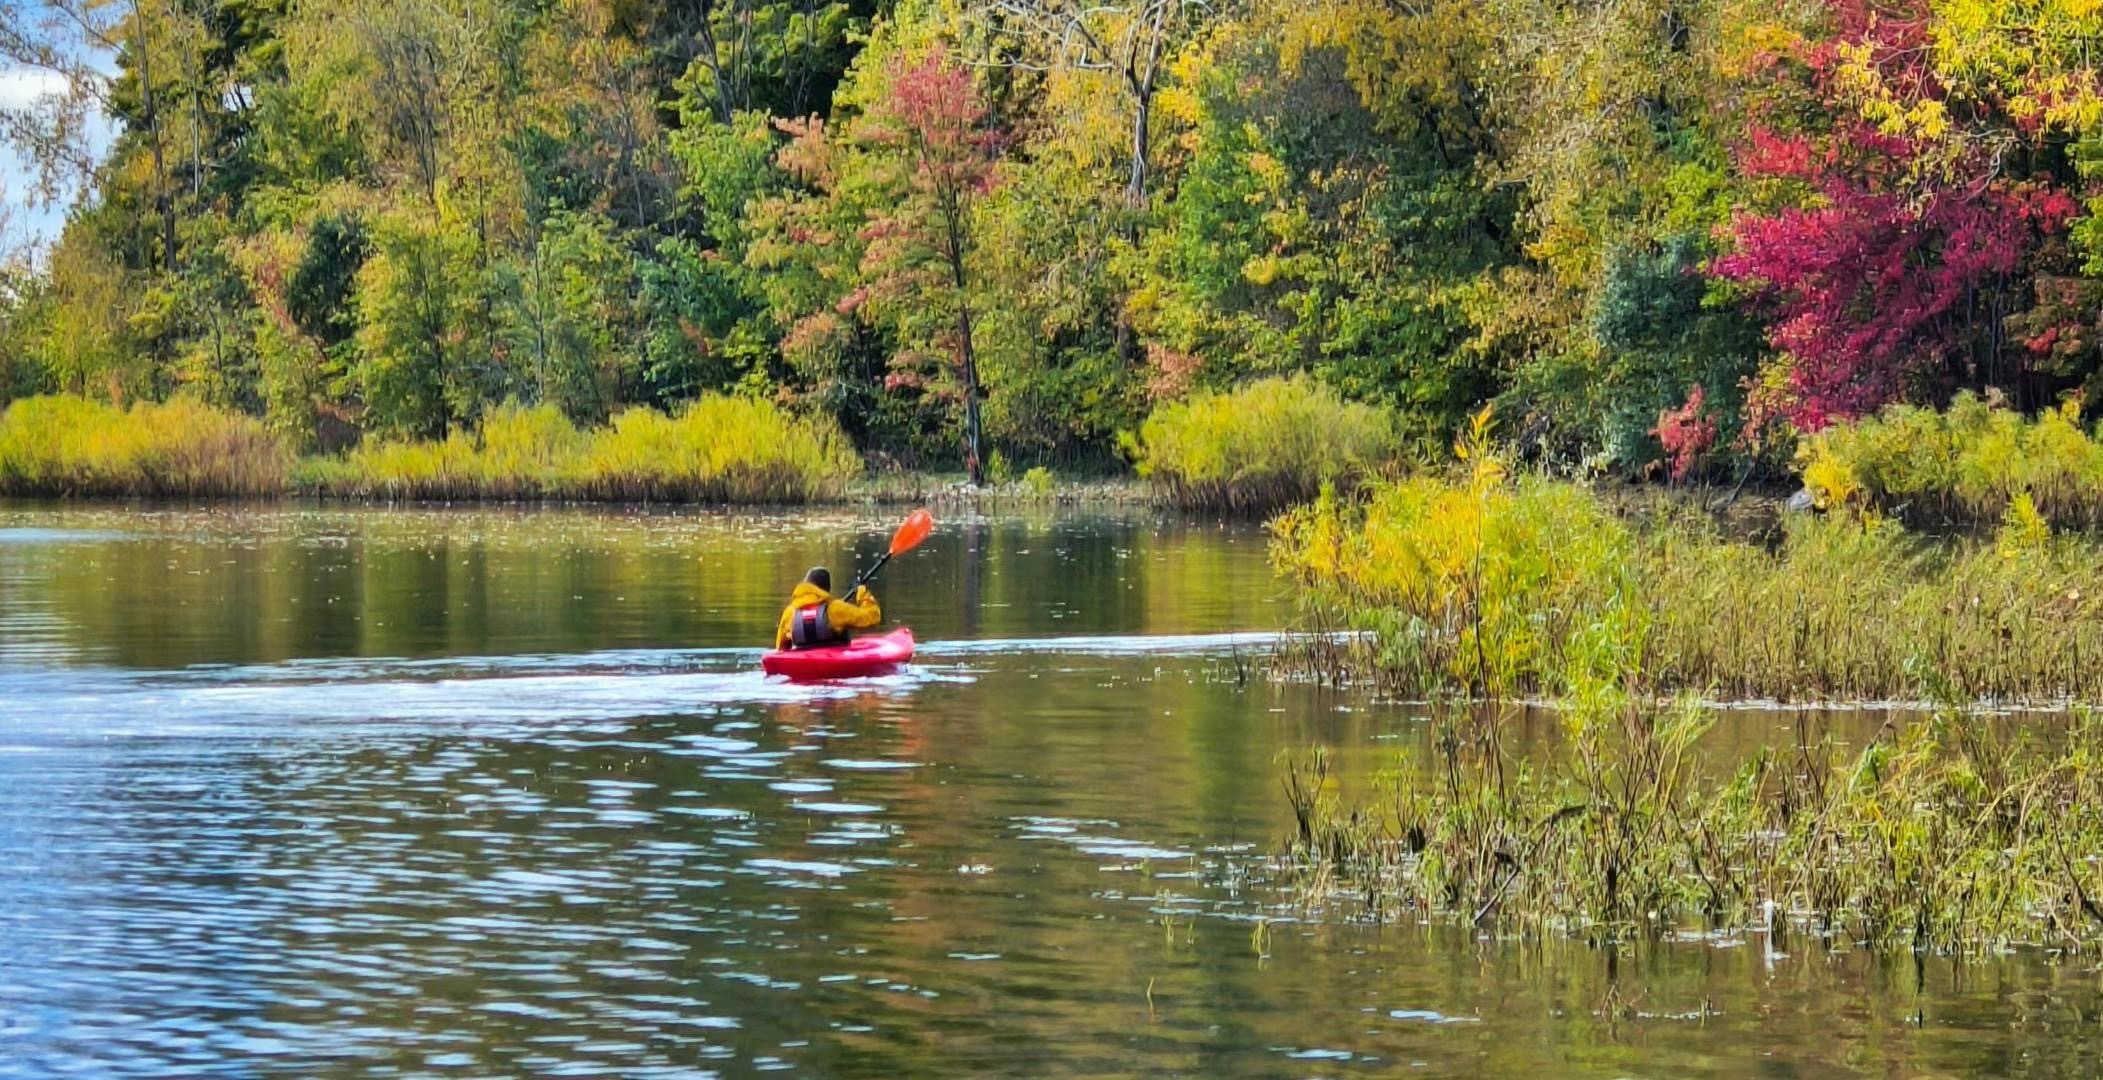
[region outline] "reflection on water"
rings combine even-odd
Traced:
[[[72,663],[143,669],[348,656],[422,658],[767,644],[789,589],[810,565],[865,566],[884,550],[896,516],[878,511],[793,516],[777,511],[466,511],[456,512],[294,511],[0,512],[0,663]],[[1264,537],[1254,530],[1178,525],[1147,517],[1047,517],[967,518],[945,524],[925,545],[891,565],[877,585],[887,615],[929,640],[1224,631],[1276,625],[1277,592],[1263,563]]]
[[[19,511],[0,523],[0,1074],[603,1075],[1006,1073],[1728,1075],[2094,1073],[2099,1055],[2097,972],[2091,959],[2026,956],[1971,966],[1809,949],[1777,957],[1759,939],[1680,943],[1614,957],[1570,943],[1480,940],[1461,928],[1302,922],[1264,858],[1288,827],[1272,761],[1281,747],[1337,746],[1348,782],[1361,785],[1394,747],[1424,745],[1425,725],[1405,708],[1238,678],[1237,665],[1280,620],[1257,534],[1120,518],[1003,519],[947,531],[890,573],[885,606],[931,641],[911,670],[894,678],[808,689],[751,673],[780,593],[808,564],[881,548],[881,516],[232,512],[129,515]],[[1790,715],[1766,711],[1719,724],[1720,757],[1788,734]],[[1552,721],[1515,721],[1515,742],[1553,740]]]

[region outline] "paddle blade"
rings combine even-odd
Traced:
[[[907,552],[920,545],[934,529],[935,522],[931,514],[925,509],[915,509],[893,536],[889,550],[890,555],[895,556]]]

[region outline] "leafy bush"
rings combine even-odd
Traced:
[[[1480,469],[1465,485],[1426,475],[1379,487],[1362,508],[1344,505],[1328,494],[1274,522],[1274,560],[1302,589],[1323,630],[1354,628],[1371,650],[1360,662],[1395,678],[1408,690],[1430,692],[1445,688],[1476,694],[1518,694],[1565,686],[1565,673],[1587,648],[1639,648],[1648,633],[1648,612],[1625,602],[1634,590],[1635,543],[1626,527],[1582,488],[1529,477],[1511,483]]]
[[[255,419],[221,411],[187,398],[163,403],[141,402],[127,409],[72,395],[31,397],[13,402],[0,417],[0,494],[23,496],[249,497],[281,494],[292,459],[286,448]]]
[[[1344,401],[1336,392],[1306,377],[1261,380],[1229,393],[1199,393],[1186,400],[1161,406],[1147,419],[1135,446],[1139,472],[1171,501],[1185,507],[1259,514],[1313,498],[1325,484],[1349,488],[1399,456],[1401,444],[1391,417],[1378,408]]]
[[[1917,520],[1986,523],[1998,520],[2017,496],[2027,494],[2045,520],[2065,525],[2103,525],[2103,446],[2081,425],[2074,401],[2031,420],[1968,394],[1960,394],[1946,412],[1900,405],[1865,420],[1831,426],[1806,440],[1798,462],[1804,481],[1825,506],[1858,503]]]
[[[627,409],[609,427],[580,432],[556,407],[507,405],[490,411],[477,435],[455,432],[438,441],[370,441],[342,459],[302,468],[300,486],[323,494],[400,499],[552,498],[756,503],[793,502],[836,496],[861,468],[843,433],[830,420],[797,418],[770,403],[709,394],[672,417],[650,408]]]
[[[1279,519],[1272,557],[1298,587],[1310,625],[1301,666],[1326,678],[1367,680],[1409,695],[1584,696],[1602,687],[1783,699],[1864,700],[2103,700],[2103,670],[2084,659],[2103,655],[2102,545],[2052,533],[2030,504],[2018,498],[1995,536],[1938,540],[1907,532],[1893,520],[1845,514],[1795,520],[1774,547],[1727,537],[1705,516],[1673,512],[1638,522],[1621,522],[1581,487],[1537,478],[1483,480],[1480,469],[1467,483],[1421,477],[1381,487],[1359,508],[1328,498]]]

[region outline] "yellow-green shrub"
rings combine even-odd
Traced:
[[[1345,401],[1328,387],[1305,377],[1258,381],[1229,393],[1205,392],[1158,408],[1146,421],[1134,446],[1139,471],[1170,500],[1185,507],[1263,513],[1314,497],[1325,483],[1350,488],[1398,457],[1401,443],[1390,415],[1374,407]]]
[[[438,441],[369,441],[336,463],[303,468],[300,479],[309,489],[328,494],[399,499],[546,498],[720,502],[795,502],[837,496],[861,467],[842,431],[829,419],[796,417],[764,401],[707,395],[674,416],[639,406],[619,414],[608,427],[580,432],[553,406],[504,406],[490,411],[475,436],[456,432]]]
[[[2078,405],[2072,402],[2031,419],[1963,393],[1944,411],[1899,405],[1871,418],[1831,427],[1806,440],[1798,458],[1803,479],[1825,505],[1859,502],[1917,520],[1984,523],[1998,521],[2016,496],[2027,493],[2045,519],[2062,524],[2103,525],[2103,446],[2080,424]]]
[[[742,502],[795,502],[838,495],[861,467],[846,437],[830,419],[794,417],[768,402],[711,395],[698,399],[674,418],[648,409],[631,409],[617,417],[611,427],[596,434],[585,452],[579,483],[582,494],[596,498]]]
[[[1324,629],[1347,628],[1369,633],[1379,651],[1372,664],[1413,692],[1458,691],[1504,695],[1559,689],[1595,674],[1611,678],[1616,649],[1640,650],[1647,633],[1645,610],[1629,603],[1635,546],[1627,528],[1583,489],[1530,477],[1511,482],[1481,470],[1466,484],[1425,475],[1377,487],[1363,507],[1346,506],[1329,494],[1274,521],[1274,561],[1301,587],[1312,609],[1331,616]]]
[[[0,494],[38,496],[252,497],[282,494],[290,464],[290,453],[256,420],[183,398],[163,403],[141,402],[126,409],[70,394],[15,400],[0,417]]]

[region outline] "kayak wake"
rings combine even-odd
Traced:
[[[1029,639],[933,641],[918,644],[918,657],[969,657],[1021,653],[1113,657],[1118,656],[1199,656],[1259,652],[1275,647],[1286,635],[1278,632],[1235,632],[1187,635],[1121,635],[1057,637]]]
[[[1276,633],[1205,634],[927,642],[920,645],[910,664],[894,674],[829,683],[799,683],[765,676],[758,668],[762,648],[608,650],[590,653],[427,659],[337,658],[143,672],[87,668],[0,669],[0,749],[55,739],[252,734],[273,724],[366,726],[375,723],[487,724],[622,720],[744,705],[815,703],[867,696],[900,697],[930,684],[971,679],[993,658],[1012,655],[1111,658],[1126,656],[1197,657],[1261,652],[1277,644]]]

